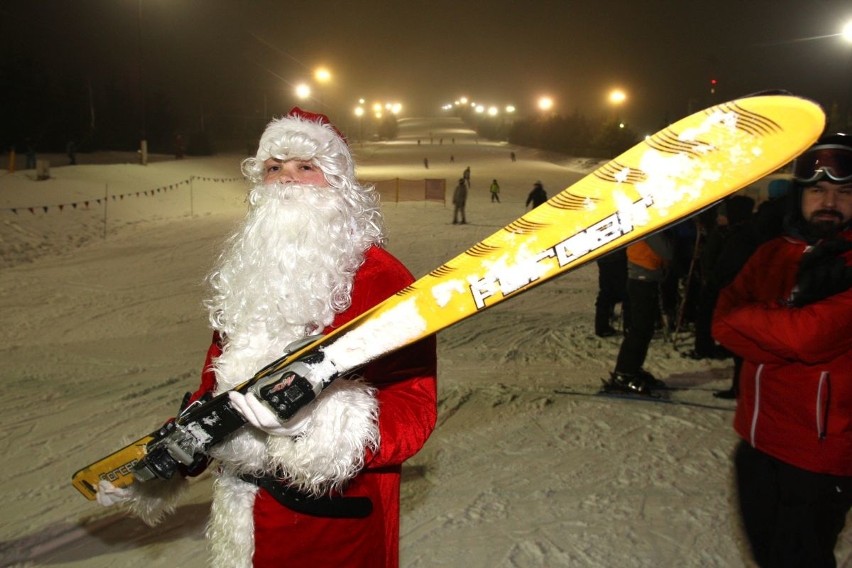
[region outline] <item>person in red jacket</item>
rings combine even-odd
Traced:
[[[795,188],[799,195],[787,217],[785,234],[759,246],[732,283],[721,291],[712,323],[713,335],[723,346],[743,358],[734,428],[742,439],[734,455],[741,518],[756,562],[763,567],[790,566],[835,567],[834,547],[852,504],[852,288],[852,136],[827,135],[794,162]]]
[[[437,413],[435,336],[371,362],[352,376],[336,380],[285,423],[253,396],[233,392],[228,396],[249,423],[210,451],[216,463],[212,510],[207,532],[215,567],[339,566],[373,568],[399,565],[399,497],[401,464],[418,452],[434,429]],[[410,284],[414,279],[408,270],[383,247],[384,233],[376,189],[357,183],[351,153],[343,136],[322,116],[295,108],[285,117],[271,121],[261,138],[256,156],[243,161],[243,172],[252,183],[247,219],[229,241],[210,276],[211,296],[206,302],[214,335],[204,367],[201,385],[189,402],[234,388],[281,355],[290,343],[318,333],[329,333]],[[97,492],[101,503],[124,501],[145,520],[154,522],[175,505],[176,486],[187,483],[177,475],[175,480],[138,483],[122,490],[106,485]]]

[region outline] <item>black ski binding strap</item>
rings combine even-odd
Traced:
[[[276,413],[281,420],[286,420],[293,416],[297,411],[315,399],[322,385],[316,387],[306,378],[310,371],[309,364],[320,363],[323,359],[322,353],[313,353],[284,367],[281,371],[259,380],[250,387],[249,391],[254,394],[272,410]]]

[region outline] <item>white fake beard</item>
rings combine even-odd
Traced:
[[[274,183],[269,185],[256,185],[248,195],[251,207],[245,223],[231,238],[209,279],[214,295],[207,303],[212,326],[225,338],[223,354],[216,362],[217,393],[246,381],[261,368],[280,356],[292,341],[320,332],[332,322],[336,314],[346,309],[350,303],[353,278],[371,241],[358,221],[359,207],[345,199],[340,190],[329,187]]]

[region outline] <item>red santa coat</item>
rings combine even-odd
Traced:
[[[306,566],[393,567],[399,564],[399,495],[401,464],[420,450],[434,428],[437,416],[436,369],[436,342],[433,336],[372,363],[358,372],[378,391],[380,445],[376,453],[368,452],[364,468],[347,486],[343,496],[367,496],[372,500],[373,512],[365,519],[324,518],[297,513],[281,505],[263,489],[258,492],[254,505],[254,567]],[[414,279],[408,270],[384,249],[373,247],[366,252],[364,263],[355,276],[350,308],[338,315],[326,333],[344,324],[410,284]],[[194,394],[193,400],[215,388],[215,376],[211,368],[212,361],[222,353],[216,337],[208,351],[200,389]]]
[[[722,290],[716,307],[712,329],[714,337],[723,345],[744,358],[734,425],[736,432],[754,447],[786,463],[814,472],[848,476],[852,474],[852,289],[800,308],[792,308],[782,304],[794,287],[799,260],[807,248],[804,242],[788,237],[780,237],[765,244],[754,253],[732,284]],[[847,264],[852,264],[852,253],[846,253]],[[846,231],[842,236],[852,240],[852,231]]]

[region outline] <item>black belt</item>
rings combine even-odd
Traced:
[[[338,518],[365,518],[371,514],[373,507],[370,497],[347,497],[311,496],[286,485],[273,477],[258,477],[245,474],[240,479],[264,489],[274,497],[278,503],[296,512],[319,517]]]

